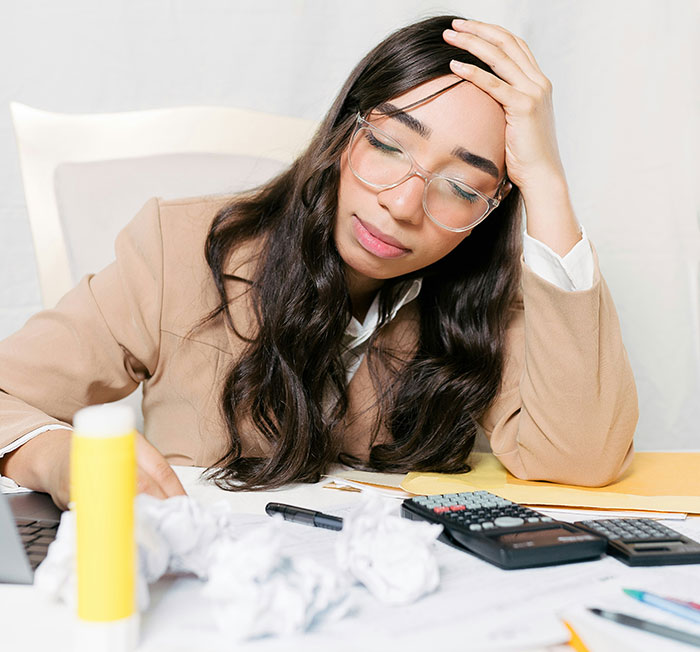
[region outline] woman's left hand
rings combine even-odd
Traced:
[[[506,163],[509,179],[525,193],[551,181],[553,175],[563,178],[564,174],[559,154],[555,131],[551,84],[541,71],[527,45],[524,41],[501,27],[472,20],[453,20],[453,30],[445,30],[444,39],[450,44],[470,52],[492,68],[501,78],[472,65],[451,61],[451,69],[455,74],[472,83],[489,95],[504,107],[506,123]]]

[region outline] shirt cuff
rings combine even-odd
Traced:
[[[594,261],[590,242],[583,227],[581,227],[581,239],[564,257],[560,256],[544,243],[531,237],[525,231],[523,242],[523,254],[524,260],[528,267],[539,276],[560,288],[567,291],[580,291],[589,289],[593,286],[594,270]]]
[[[8,445],[0,449],[0,457],[17,449],[21,446],[40,434],[47,431],[61,429],[72,430],[61,424],[52,424],[37,428],[27,433]],[[0,493],[16,493],[25,492],[30,490],[20,486],[15,481],[8,477],[0,475]]]

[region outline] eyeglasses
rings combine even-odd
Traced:
[[[417,163],[411,154],[394,138],[358,114],[356,127],[351,138],[348,153],[348,165],[358,179],[369,186],[380,189],[390,189],[396,187],[413,176],[419,176],[425,183],[422,202],[425,213],[436,225],[453,232],[463,232],[471,229],[484,220],[499,204],[510,184],[505,176],[499,184],[494,198],[490,197],[460,180],[427,171]]]

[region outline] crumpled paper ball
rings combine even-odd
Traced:
[[[183,572],[193,573],[202,579],[208,579],[214,549],[213,544],[218,541],[230,542],[235,540],[239,534],[232,520],[233,514],[227,504],[221,501],[206,507],[187,496],[177,496],[163,500],[141,493],[136,499],[137,519],[137,538],[140,554],[164,551],[168,554],[167,570],[174,573]],[[149,582],[153,582],[166,571],[161,571],[162,560],[160,555],[153,558],[154,564],[146,563],[147,575],[156,577]],[[147,545],[149,538],[152,545]]]
[[[137,604],[141,612],[149,606],[149,585],[166,573],[192,573],[203,580],[202,594],[210,600],[218,626],[227,636],[240,640],[267,635],[280,635],[302,632],[315,623],[343,617],[350,609],[349,584],[346,577],[334,568],[326,568],[309,558],[292,558],[281,553],[285,524],[271,523],[239,536],[230,508],[223,502],[205,507],[185,495],[162,500],[141,493],[135,500],[135,536],[138,548]],[[75,608],[76,592],[75,556],[76,542],[75,512],[63,512],[55,541],[49,547],[48,555],[36,571],[35,584],[42,592]]]
[[[135,536],[138,547],[137,604],[141,612],[149,605],[149,585],[166,573],[191,573],[203,580],[202,596],[210,602],[219,630],[235,640],[303,632],[321,623],[341,619],[354,608],[350,590],[353,581],[360,582],[379,599],[390,604],[407,604],[435,590],[440,581],[432,546],[442,527],[403,519],[392,513],[394,505],[375,496],[368,497],[354,513],[344,519],[343,529],[338,534],[335,567],[325,567],[310,557],[301,555],[289,556],[282,552],[288,524],[277,518],[256,529],[239,532],[232,512],[225,502],[205,507],[186,495],[162,500],[141,493],[135,500]],[[74,607],[76,594],[75,553],[75,512],[64,512],[56,537],[35,576],[35,584],[39,590]]]
[[[395,513],[395,505],[368,492],[360,508],[344,519],[343,529],[339,533],[336,550],[339,566],[364,585],[376,597],[386,604],[401,605],[411,603],[435,590],[439,584],[439,571],[433,548],[435,541],[442,531],[442,526],[425,522],[408,520]]]
[[[290,526],[276,520],[247,534],[232,546],[217,546],[213,554],[214,560],[210,569],[210,580],[202,591],[216,606],[216,617],[220,630],[235,640],[273,634],[282,635],[305,631],[317,623],[338,620],[347,614],[353,606],[349,593],[349,583],[345,575],[334,569],[325,568],[309,557],[290,557],[281,553],[280,544],[284,537],[284,529]]]

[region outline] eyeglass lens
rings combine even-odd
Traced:
[[[407,178],[412,169],[412,162],[405,150],[398,142],[389,136],[367,127],[361,127],[355,132],[349,152],[349,164],[356,176],[369,185],[381,188],[395,185]],[[489,210],[489,203],[465,184],[435,176],[428,184],[425,196],[425,207],[430,217],[439,224],[451,228],[465,228],[479,221]]]

